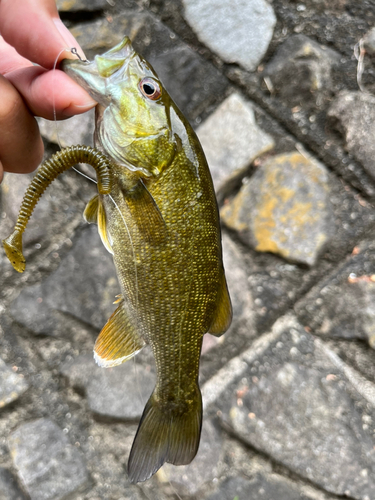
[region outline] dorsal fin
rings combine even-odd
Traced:
[[[110,367],[118,365],[126,361],[135,355],[143,348],[146,343],[135,330],[133,323],[129,318],[124,306],[124,300],[121,299],[117,308],[109,319],[97,338],[94,348],[94,357],[97,363],[103,367]]]
[[[139,230],[144,238],[151,244],[160,244],[165,240],[167,233],[165,222],[159,209],[154,199],[146,187],[142,180],[139,180],[134,188],[128,191],[124,192],[124,197]]]
[[[228,329],[231,323],[232,319],[232,308],[227,286],[224,270],[222,268],[221,274],[218,293],[216,310],[214,315],[213,320],[208,333],[219,337]]]

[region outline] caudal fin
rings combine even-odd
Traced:
[[[202,421],[202,401],[198,385],[194,402],[190,407],[189,411],[183,412],[177,407],[165,410],[160,409],[153,393],[145,407],[129,457],[128,472],[130,482],[135,483],[147,480],[166,462],[176,465],[185,465],[190,463],[196,455],[199,445]]]

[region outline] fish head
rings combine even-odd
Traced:
[[[116,163],[147,177],[159,175],[172,161],[176,151],[177,144],[171,129],[170,116],[171,100],[151,65],[135,52],[127,36],[118,45],[101,55],[97,55],[92,62],[79,60],[66,59],[61,62],[61,69],[84,88],[98,103],[96,114],[95,144]]]

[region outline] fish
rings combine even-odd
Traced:
[[[202,424],[202,398],[198,382],[200,358],[203,336],[207,333],[220,337],[229,328],[232,318],[232,308],[223,265],[219,214],[211,175],[201,146],[193,129],[171,98],[151,65],[135,51],[127,36],[119,44],[91,61],[68,59],[62,60],[61,69],[84,88],[98,103],[95,110],[94,150],[97,155],[94,162],[101,188],[86,206],[84,217],[88,223],[96,223],[103,245],[112,254],[121,291],[117,301],[117,307],[99,334],[94,347],[94,358],[101,367],[113,367],[130,359],[146,345],[151,346],[156,366],[156,384],[143,412],[128,459],[128,472],[130,483],[146,481],[166,462],[176,465],[187,465],[193,460],[198,450]],[[8,257],[20,268],[24,267],[21,236],[24,227],[20,222],[15,231],[4,243]],[[68,150],[65,168],[73,160]],[[100,163],[102,170],[97,167],[95,162]]]

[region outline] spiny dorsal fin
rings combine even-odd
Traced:
[[[121,299],[117,308],[109,319],[97,338],[94,349],[94,357],[97,363],[103,367],[110,367],[118,365],[126,361],[138,353],[146,343],[136,332],[132,323],[129,319],[126,311],[124,307],[124,301]]]
[[[225,333],[229,327],[231,323],[232,319],[232,308],[227,286],[224,270],[222,270],[221,273],[217,302],[216,310],[213,318],[214,318],[209,330],[209,333],[218,337]]]
[[[87,223],[92,224],[94,223],[97,224],[98,214],[99,199],[99,195],[95,195],[87,204],[83,214],[83,216]]]
[[[165,222],[159,209],[154,199],[142,181],[141,179],[134,188],[124,193],[125,199],[139,230],[147,241],[152,244],[160,244],[165,240],[167,233]]]

